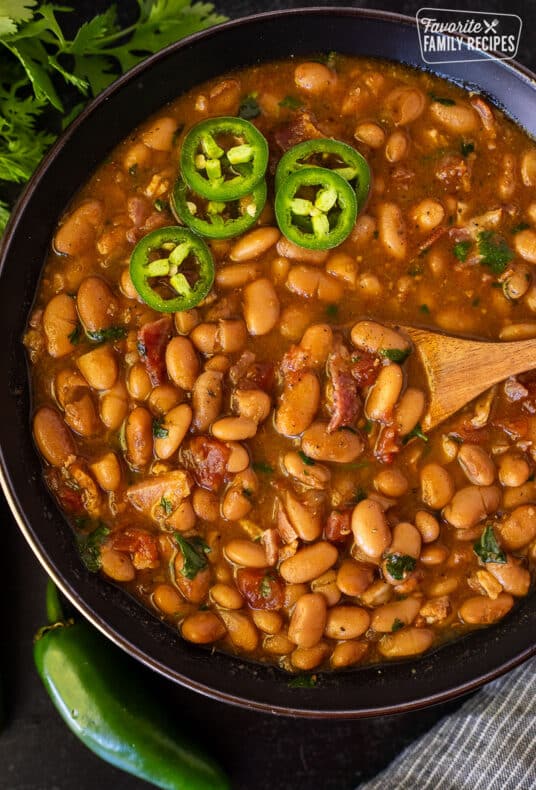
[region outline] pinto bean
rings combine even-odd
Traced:
[[[524,186],[531,187],[536,186],[536,149],[532,148],[522,153],[520,166],[522,182],[523,182]]]
[[[128,171],[135,167],[143,168],[148,166],[152,158],[152,153],[150,149],[141,142],[136,142],[127,148],[122,161],[124,170]]]
[[[285,635],[279,632],[278,634],[269,636],[264,640],[263,647],[265,651],[272,655],[281,656],[286,655],[294,650],[295,646],[293,642]]]
[[[447,559],[449,553],[446,547],[437,543],[433,543],[425,546],[422,550],[420,556],[420,562],[426,566],[442,565]]]
[[[463,135],[470,134],[476,131],[478,127],[478,117],[473,108],[460,102],[451,105],[447,105],[433,100],[430,109],[432,117],[443,126],[450,133],[456,135]]]
[[[297,601],[290,622],[288,632],[288,637],[297,645],[301,647],[308,648],[313,646],[319,642],[322,637],[326,623],[327,609],[326,601],[323,595],[316,593],[309,593],[304,595]]]
[[[498,486],[469,486],[458,490],[443,512],[444,518],[451,524],[459,529],[469,529],[475,526],[483,519],[498,508],[501,495]]]
[[[458,453],[457,459],[469,482],[475,485],[488,486],[492,484],[496,475],[495,465],[486,451],[478,445],[468,444],[463,444]]]
[[[154,388],[151,392],[148,398],[148,405],[152,412],[158,416],[162,416],[181,402],[182,396],[180,391],[170,384],[162,384]]]
[[[387,603],[391,598],[393,594],[393,587],[384,580],[380,579],[369,586],[360,596],[361,601],[367,606],[373,607]]]
[[[528,592],[531,582],[531,577],[529,571],[523,567],[508,554],[506,563],[486,563],[486,570],[494,576],[496,580],[500,583],[504,591],[512,595],[519,597],[525,596]]]
[[[34,438],[41,455],[54,467],[65,467],[76,455],[76,445],[70,432],[57,410],[47,406],[42,406],[35,414],[33,420],[33,428]]]
[[[357,638],[367,631],[370,624],[370,615],[365,609],[360,607],[347,605],[341,605],[331,608],[327,614],[327,619],[325,629],[325,636],[336,640]]]
[[[330,651],[329,646],[324,642],[320,642],[314,646],[309,648],[298,647],[294,650],[290,658],[291,662],[294,667],[303,671],[308,671],[313,669],[324,661],[327,657]]]
[[[94,435],[99,429],[100,425],[92,398],[87,383],[81,374],[71,369],[60,370],[55,378],[54,387],[56,397],[64,411],[64,418],[67,425],[76,433],[82,436],[87,437]]]
[[[426,102],[424,95],[418,88],[414,88],[407,86],[398,86],[391,90],[384,101],[385,106],[395,125],[402,126],[409,124],[418,118],[424,110]]]
[[[536,231],[529,229],[524,229],[515,234],[514,239],[514,247],[518,255],[531,264],[536,264]]]
[[[363,499],[354,509],[352,515],[352,530],[357,547],[370,559],[377,561],[391,543],[391,533],[381,506],[375,501],[371,499]]]
[[[322,524],[320,514],[312,512],[311,509],[304,504],[291,492],[287,491],[285,497],[285,505],[286,513],[291,524],[296,533],[301,540],[310,542],[315,540],[322,534]]]
[[[255,229],[243,236],[235,243],[230,252],[229,256],[232,261],[239,262],[248,261],[259,257],[276,244],[281,236],[279,229],[274,227],[264,226]]]
[[[280,568],[280,574],[285,581],[293,584],[297,584],[311,581],[327,571],[334,565],[338,557],[337,549],[331,544],[325,541],[320,541],[301,548],[291,557],[282,562]]]
[[[227,471],[232,474],[244,471],[249,466],[250,460],[248,450],[241,444],[237,442],[227,442],[227,446],[230,450],[230,454],[226,466]]]
[[[345,559],[342,563],[338,570],[336,582],[338,587],[343,594],[350,596],[357,596],[362,594],[372,584],[374,577],[374,570],[372,566],[360,563],[352,559]]]
[[[326,601],[328,607],[336,605],[339,601],[341,597],[341,593],[336,584],[337,572],[332,569],[327,571],[316,579],[311,582],[311,588],[312,592],[318,593],[322,594]]]
[[[394,526],[392,533],[392,543],[388,550],[390,554],[397,554],[406,555],[418,559],[421,552],[421,535],[418,529],[412,524],[408,522],[400,522]]]
[[[224,550],[227,558],[232,562],[241,566],[253,568],[264,568],[268,567],[268,563],[264,547],[259,543],[244,539],[236,538],[229,541],[226,545]]]
[[[242,417],[252,420],[258,424],[262,422],[269,416],[271,409],[271,398],[267,393],[259,389],[239,389],[234,392],[233,397],[233,407],[238,413]]]
[[[51,299],[46,306],[43,313],[43,325],[48,353],[56,359],[72,352],[75,347],[71,341],[77,326],[77,316],[75,302],[66,294],[58,294]]]
[[[226,289],[233,289],[240,288],[252,281],[257,279],[262,274],[262,265],[254,263],[239,263],[222,266],[216,273],[216,283],[219,288]]]
[[[329,469],[322,465],[317,463],[311,464],[311,462],[303,459],[299,453],[293,451],[285,454],[283,458],[283,465],[288,474],[295,478],[303,485],[311,488],[320,489],[326,488],[329,484],[331,477]]]
[[[501,544],[507,551],[516,551],[523,548],[533,541],[536,537],[536,504],[524,504],[515,508],[504,521],[497,525]]]
[[[136,407],[128,416],[125,427],[125,440],[127,451],[127,460],[132,467],[136,469],[142,469],[148,465],[152,458],[153,452],[152,419],[151,413],[143,407]]]
[[[91,464],[90,468],[97,482],[102,489],[106,491],[115,491],[120,487],[122,476],[120,463],[115,453],[110,451]]]
[[[173,139],[178,126],[177,122],[174,118],[168,117],[161,117],[152,122],[150,126],[142,132],[141,137],[144,145],[151,149],[158,151],[170,151],[173,146]]]
[[[79,317],[87,332],[95,332],[111,327],[118,309],[117,301],[108,283],[100,277],[96,276],[85,277],[78,289],[76,301]]]
[[[329,252],[322,250],[313,250],[307,249],[295,244],[282,235],[277,244],[277,251],[279,255],[292,261],[296,261],[316,265],[322,265],[328,257]]]
[[[405,598],[407,599],[385,604],[379,606],[373,611],[371,619],[371,628],[378,633],[391,633],[394,624],[396,627],[397,621],[401,622],[406,626],[411,624],[418,615],[422,602],[420,598],[412,597]]]
[[[128,410],[128,399],[126,387],[122,381],[118,380],[115,385],[101,396],[100,405],[100,416],[103,423],[108,429],[113,431],[119,429],[125,418]]]
[[[196,516],[201,519],[210,522],[216,521],[219,515],[219,503],[217,495],[213,492],[203,488],[195,488],[193,492],[192,501],[193,508]]]
[[[182,623],[181,628],[181,635],[188,641],[198,644],[207,644],[218,641],[226,634],[226,628],[218,616],[212,612],[208,611],[198,611],[186,617]]]
[[[455,489],[453,480],[448,470],[436,463],[431,463],[424,466],[420,472],[421,498],[424,503],[434,510],[438,510],[448,504],[454,495]]]
[[[94,249],[97,230],[103,220],[103,207],[101,202],[96,200],[88,200],[81,204],[63,220],[54,238],[54,248],[59,253],[72,256],[76,256]]]
[[[438,201],[430,198],[425,198],[412,208],[411,215],[416,225],[421,232],[430,232],[443,222],[445,215],[445,211],[442,204]]]
[[[130,558],[123,552],[110,548],[104,548],[100,553],[101,568],[104,574],[116,581],[123,582],[128,582],[133,580],[136,575],[136,571]]]
[[[506,453],[499,458],[499,481],[503,486],[514,487],[518,487],[524,485],[530,477],[531,469],[526,459],[519,455],[512,453]]]
[[[402,260],[406,257],[407,251],[406,227],[403,215],[397,204],[385,202],[379,205],[377,211],[379,238],[387,254],[398,260]]]
[[[187,433],[192,421],[192,409],[188,404],[183,403],[170,410],[166,415],[161,427],[166,436],[155,436],[154,441],[154,448],[156,456],[162,459],[169,459],[178,449]]]
[[[377,354],[383,351],[393,351],[408,352],[411,347],[409,341],[397,332],[376,322],[367,320],[357,322],[352,328],[351,333],[351,338],[353,345],[357,348],[372,354]]]
[[[374,478],[374,484],[378,491],[388,497],[398,498],[402,496],[408,491],[409,485],[407,478],[398,468],[382,469]]]
[[[321,63],[313,62],[306,62],[297,66],[294,73],[294,79],[296,86],[305,92],[314,95],[319,95],[330,89],[336,81],[336,76],[331,70]]]
[[[385,143],[385,132],[379,124],[369,121],[363,121],[357,125],[354,134],[355,139],[364,143],[374,149],[379,148]]]
[[[433,642],[434,634],[432,630],[424,628],[418,628],[410,627],[385,636],[380,641],[378,645],[379,650],[386,658],[401,658],[419,654],[427,650]]]
[[[302,433],[309,428],[320,405],[320,385],[318,379],[312,371],[306,371],[298,374],[290,381],[286,385],[280,398],[280,402],[275,415],[275,429],[284,436],[294,436]]]
[[[109,345],[103,345],[78,357],[77,364],[82,374],[91,388],[98,390],[108,390],[112,388],[116,382],[119,370],[116,357],[112,349]]]
[[[331,327],[326,324],[314,324],[307,328],[304,333],[300,342],[300,346],[307,355],[312,366],[316,368],[324,365],[333,347],[333,333]]]
[[[168,374],[174,383],[180,388],[188,391],[192,390],[198,374],[199,368],[199,360],[192,344],[188,338],[182,337],[174,337],[169,342],[166,348],[165,356],[166,366]]]
[[[327,429],[328,424],[323,422],[315,422],[305,430],[302,436],[302,450],[308,457],[318,461],[341,463],[349,463],[355,460],[362,454],[364,447],[363,440],[359,435],[345,429],[329,433]]]
[[[330,660],[332,667],[337,669],[355,665],[360,662],[365,655],[368,649],[368,644],[365,642],[349,641],[337,644],[333,651]]]
[[[437,519],[431,514],[423,510],[418,510],[415,515],[415,525],[420,533],[424,543],[430,543],[434,541],[439,537],[440,529]]]
[[[262,632],[273,635],[277,634],[280,632],[283,625],[283,620],[280,614],[276,611],[264,610],[252,610],[251,614],[255,624]],[[294,648],[293,644],[292,646],[288,652]]]
[[[222,379],[222,374],[216,371],[205,371],[195,381],[192,391],[193,425],[196,430],[201,433],[208,431],[209,427],[217,418],[221,411],[223,394]]]
[[[390,364],[381,368],[380,372],[375,383],[369,393],[365,405],[365,411],[369,419],[385,422],[389,421],[393,413],[394,408],[402,390],[403,382],[403,375],[402,370],[398,364]]]
[[[252,652],[256,649],[259,639],[259,634],[253,623],[248,616],[237,611],[223,610],[219,614],[227,629],[229,637],[235,647],[246,652]]]
[[[212,424],[212,432],[215,437],[223,441],[241,441],[255,436],[257,429],[257,425],[253,420],[242,417],[223,417]]]
[[[267,334],[276,326],[280,313],[280,304],[274,286],[268,278],[263,278],[246,285],[243,292],[244,300],[243,312],[249,335],[258,336]]]
[[[143,363],[139,362],[132,366],[128,372],[127,383],[127,388],[129,393],[133,399],[143,401],[147,399],[152,390],[152,385],[151,380]]]
[[[152,601],[157,608],[165,614],[172,615],[179,613],[183,607],[183,602],[178,592],[169,584],[158,584],[155,588],[152,595]]]
[[[485,625],[493,623],[503,618],[510,610],[513,607],[514,601],[513,597],[507,593],[501,593],[494,599],[484,596],[474,596],[466,599],[459,608],[459,616],[463,622],[475,625]]]
[[[396,130],[388,137],[385,148],[385,158],[391,163],[397,163],[403,160],[406,156],[408,152],[410,144],[407,135],[401,130]]]

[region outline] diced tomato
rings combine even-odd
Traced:
[[[81,490],[68,485],[57,468],[48,468],[45,473],[45,477],[48,485],[52,492],[56,497],[61,508],[65,510],[68,514],[75,516],[80,516],[85,513],[85,509]]]
[[[149,323],[143,325],[138,332],[138,346],[140,351],[140,355],[150,377],[151,383],[155,386],[162,384],[166,379],[165,351],[172,334],[172,320],[170,316],[166,316],[153,322]]]
[[[128,528],[125,530],[114,534],[111,541],[111,547],[119,551],[127,552],[131,555],[134,566],[139,570],[158,567],[159,563],[159,558],[158,545],[156,537],[150,533],[137,528]]]
[[[351,373],[360,388],[369,387],[374,383],[381,369],[381,364],[379,359],[373,355],[363,351],[359,351],[352,355],[351,362]]]
[[[344,511],[332,511],[329,515],[324,529],[324,533],[326,540],[339,543],[345,543],[351,532],[351,510],[346,510]]]
[[[396,454],[401,450],[401,441],[396,427],[391,425],[387,425],[382,427],[377,440],[374,453],[380,462],[388,464],[392,463]]]
[[[238,588],[250,607],[254,609],[271,610],[277,610],[283,607],[284,600],[284,589],[283,584],[279,576],[273,570],[268,570],[249,568],[243,568],[238,570],[236,578]]]
[[[182,454],[183,463],[192,473],[197,484],[202,487],[214,491],[219,490],[225,478],[227,462],[230,455],[230,449],[223,443],[218,440],[204,436],[196,436],[191,439]]]

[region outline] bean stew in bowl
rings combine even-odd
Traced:
[[[536,373],[510,377],[428,434],[423,429],[428,400],[426,377],[403,326],[417,326],[483,339],[512,340],[536,336],[536,145],[523,131],[479,94],[467,92],[433,75],[390,62],[331,54],[322,59],[297,58],[236,71],[189,91],[133,132],[94,173],[58,224],[24,339],[31,365],[34,439],[44,460],[46,483],[71,522],[84,565],[127,589],[190,642],[234,653],[292,671],[341,668],[419,655],[469,631],[501,620],[529,591],[536,550]]]

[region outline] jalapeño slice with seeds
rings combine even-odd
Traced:
[[[267,197],[267,185],[264,179],[253,189],[252,193],[236,200],[230,201],[208,201],[192,191],[181,177],[176,181],[171,200],[171,208],[178,220],[188,226],[196,233],[209,238],[218,239],[231,238],[243,233],[256,223],[265,205]]]
[[[161,228],[148,234],[139,241],[132,253],[130,263],[130,275],[135,288],[145,303],[152,308],[161,312],[179,312],[196,306],[205,298],[213,284],[215,271],[212,256],[204,241],[187,228],[174,226]]]
[[[292,173],[307,167],[321,167],[329,169],[341,176],[351,184],[356,194],[358,213],[362,210],[368,197],[371,180],[371,174],[369,166],[365,158],[351,146],[338,140],[326,138],[320,138],[305,141],[294,146],[283,155],[278,164],[275,177],[276,190],[278,190],[282,182]]]
[[[275,213],[280,230],[291,241],[304,248],[320,250],[334,248],[347,238],[354,226],[357,215],[357,202],[354,190],[344,178],[329,169],[308,167],[292,173],[280,184],[275,201]]]
[[[231,201],[250,194],[265,175],[268,162],[268,142],[252,123],[241,118],[233,117],[221,117],[206,120],[197,124],[189,131],[184,140],[181,152],[180,163],[182,177],[192,190],[208,200],[217,201]]]

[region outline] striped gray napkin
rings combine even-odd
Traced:
[[[507,675],[487,685],[462,705],[457,711],[441,720],[426,734],[410,745],[383,771],[373,779],[358,786],[357,790],[536,790],[536,659],[532,659]]]

